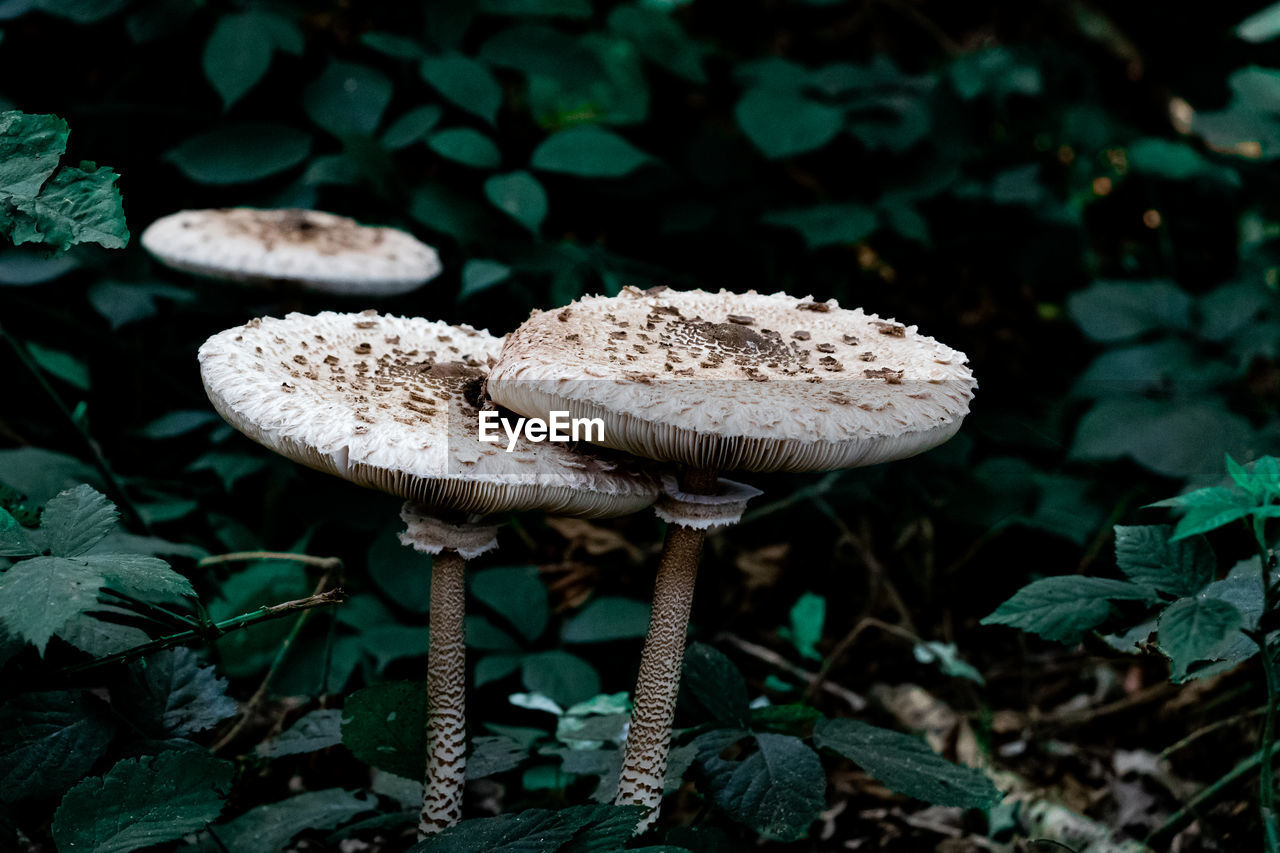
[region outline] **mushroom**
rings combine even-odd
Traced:
[[[313,210],[231,208],[181,211],[155,221],[142,234],[141,243],[157,260],[169,267],[212,278],[228,280],[278,282],[333,295],[362,296],[391,296],[412,292],[439,274],[441,265],[435,250],[407,233],[393,228],[364,226],[348,218]]]
[[[656,582],[650,626],[642,656],[617,803],[648,806],[641,830],[655,822],[661,797],[698,559],[707,530],[736,523],[756,489],[719,479],[719,471],[820,471],[868,465],[914,455],[944,442],[958,430],[976,386],[964,355],[906,326],[836,305],[786,295],[626,288],[616,297],[587,297],[558,312],[536,313],[509,337],[486,385],[494,402],[526,416],[538,416],[554,409],[605,421],[601,444],[639,456],[683,465],[679,479],[669,478],[655,511],[669,524]],[[625,361],[604,356],[609,343],[621,328],[645,330],[655,345]],[[864,369],[867,353],[874,354],[876,370]]]
[[[477,427],[483,382],[503,340],[475,328],[367,312],[355,314],[326,313],[257,319],[209,338],[198,351],[203,384],[217,412],[249,438],[299,463],[404,498],[402,543],[435,556],[431,582],[431,639],[428,658],[428,753],[420,834],[424,836],[455,824],[460,816],[465,767],[464,576],[466,561],[496,547],[497,513],[529,509],[587,517],[622,516],[652,504],[659,487],[648,475],[597,455],[572,452],[565,445],[518,440],[511,447],[480,441]]]

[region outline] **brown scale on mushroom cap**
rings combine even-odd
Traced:
[[[663,290],[658,293],[627,288],[616,297],[586,297],[558,313],[536,313],[509,337],[487,383],[495,401],[515,411],[543,416],[553,409],[605,420],[605,445],[646,457],[723,470],[826,470],[885,461],[919,453],[947,440],[959,427],[976,386],[964,355],[907,326],[834,303],[770,294]],[[644,327],[657,345],[618,361],[603,360],[624,324]],[[845,361],[876,362],[876,373],[852,369]],[[669,369],[669,362],[682,363],[682,370]],[[832,408],[832,392],[843,402]]]
[[[500,445],[478,441],[477,424],[482,384],[503,340],[472,328],[403,317],[325,312],[315,316],[292,314],[283,319],[263,318],[211,337],[199,350],[202,377],[213,405],[227,421],[254,440],[302,464],[429,506],[479,514],[534,508],[591,517],[622,514],[646,507],[656,496],[657,486],[647,477],[591,452],[572,452],[563,444],[520,441],[507,453],[505,433]]]

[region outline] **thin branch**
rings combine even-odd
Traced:
[[[197,564],[200,568],[231,562],[270,560],[291,561],[321,569],[327,572],[341,569],[343,564],[341,559],[337,557],[320,557],[304,554],[270,551],[243,551],[210,556],[200,559]]]
[[[1266,712],[1266,705],[1209,724],[1194,731],[1161,752],[1158,757],[1163,760],[1189,746],[1205,736],[1226,727],[1234,725],[1256,716],[1260,716]]]
[[[193,642],[205,642],[218,639],[228,633],[263,622],[281,618],[300,611],[340,604],[348,598],[342,589],[334,589],[317,595],[264,607],[252,612],[215,623],[201,629],[194,629],[163,637],[110,656],[60,670],[59,675],[72,675],[141,657],[153,652]]]
[[[732,633],[721,633],[716,639],[731,645],[746,654],[764,662],[791,675],[809,685],[813,690],[815,683],[820,684],[820,689],[844,701],[856,712],[865,709],[868,704],[866,699],[853,691],[836,684],[825,681],[818,682],[818,674],[806,670],[797,666],[772,650],[748,641]]]
[[[1194,815],[1199,808],[1222,792],[1227,787],[1255,769],[1261,764],[1262,754],[1261,750],[1241,761],[1231,770],[1212,784],[1205,788],[1148,835],[1146,842],[1149,846],[1157,839],[1172,831]]]

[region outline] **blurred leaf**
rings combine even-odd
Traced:
[[[474,686],[478,689],[486,684],[504,678],[518,670],[523,657],[521,654],[493,654],[481,658],[476,664],[473,677]]]
[[[127,759],[115,764],[104,776],[85,779],[67,793],[54,815],[52,834],[60,850],[91,850],[95,853],[126,853],[176,839],[201,829],[219,815],[231,785],[234,768],[230,762],[219,760],[201,750],[169,750],[158,755]]]
[[[84,483],[101,484],[94,469],[71,456],[35,447],[24,447],[13,449],[0,450],[0,480],[35,503],[42,504],[60,492]]]
[[[218,185],[253,182],[285,171],[303,162],[310,153],[312,140],[308,134],[282,124],[255,122],[229,125],[188,139],[165,155],[189,179],[198,183]]]
[[[675,20],[661,11],[638,4],[628,4],[616,7],[610,14],[608,21],[609,27],[632,41],[644,56],[657,66],[692,83],[705,83],[706,77],[702,66],[701,47],[689,37]]]
[[[1021,589],[980,622],[984,625],[1006,625],[1070,645],[1079,642],[1083,633],[1103,623],[1113,613],[1113,600],[1129,600],[1154,603],[1157,597],[1151,588],[1112,579],[1080,576],[1057,576],[1034,581]]]
[[[949,70],[951,82],[963,100],[970,101],[984,94],[994,96],[999,103],[1012,94],[1033,97],[1042,93],[1043,83],[1039,69],[1021,60],[1007,47],[999,45],[963,55],[952,64]]]
[[[157,312],[156,299],[162,298],[177,302],[189,302],[195,298],[194,294],[175,286],[158,283],[127,283],[109,280],[98,281],[89,288],[88,297],[95,310],[108,321],[113,331],[127,324],[154,316]]]
[[[360,813],[377,809],[377,800],[367,794],[335,788],[302,793],[284,800],[256,806],[227,823],[213,828],[222,843],[228,850],[280,851],[284,849],[292,838],[302,831],[310,829],[332,829],[346,823]]]
[[[336,709],[321,709],[312,711],[300,718],[288,729],[270,740],[260,743],[255,749],[256,755],[267,758],[274,758],[283,756],[316,752],[342,743],[341,726],[343,711]]]
[[[423,683],[398,681],[376,684],[354,692],[346,699],[341,730],[343,744],[358,758],[370,765],[409,779],[421,778],[426,764],[426,688]]]
[[[89,390],[90,381],[88,368],[81,360],[63,351],[44,347],[35,343],[27,343],[27,349],[34,361],[44,370],[61,380],[83,391]]]
[[[834,203],[807,208],[773,212],[761,217],[764,223],[792,229],[800,233],[811,250],[830,245],[844,245],[856,243],[870,236],[878,226],[878,217],[873,209],[854,203]]]
[[[692,643],[685,651],[681,683],[681,694],[694,701],[699,708],[713,720],[728,723],[745,723],[749,715],[746,683],[741,674],[728,657],[713,647],[703,643]]]
[[[501,154],[495,143],[482,133],[469,128],[451,128],[434,133],[427,140],[428,147],[443,157],[479,169],[495,169],[501,164]]]
[[[462,285],[458,296],[460,300],[485,290],[508,279],[511,274],[511,267],[496,261],[484,259],[470,259],[464,265],[462,273]]]
[[[0,708],[0,801],[15,802],[30,799],[59,797],[67,788],[87,775],[94,764],[106,751],[116,731],[116,723],[95,700],[79,691],[52,691],[48,692],[19,692],[9,697]]]
[[[188,465],[186,470],[193,472],[208,470],[214,472],[221,481],[225,490],[230,491],[236,482],[261,470],[266,466],[268,461],[265,457],[217,451],[211,451],[204,454]]]
[[[582,659],[562,651],[545,651],[526,656],[521,665],[522,680],[528,690],[544,694],[563,707],[575,704],[600,693],[600,679],[594,668]]]
[[[1158,624],[1158,644],[1161,651],[1169,658],[1175,681],[1183,679],[1192,663],[1212,658],[1243,625],[1242,614],[1233,604],[1217,598],[1195,596],[1179,599],[1161,613]]]
[[[581,125],[560,132],[548,138],[534,152],[531,159],[532,167],[546,171],[566,173],[581,177],[612,178],[625,176],[651,161],[650,157],[613,132],[593,125]]]
[[[466,774],[468,779],[481,779],[517,768],[528,756],[528,751],[524,745],[507,736],[480,736],[472,738],[470,751],[467,757]]]
[[[252,611],[265,605],[303,598],[311,593],[313,585],[302,565],[277,561],[263,561],[250,564],[231,575],[218,589],[218,596],[208,602],[209,615],[216,622]],[[214,647],[218,650],[220,670],[232,678],[249,677],[266,668],[274,659],[291,628],[291,620],[276,620],[263,623],[230,633],[218,639]]]
[[[1236,31],[1237,36],[1246,41],[1253,43],[1259,43],[1268,41],[1280,34],[1280,3],[1275,3],[1248,17],[1237,26]]]
[[[30,249],[8,249],[0,251],[0,285],[27,286],[55,280],[63,276],[81,265],[75,254],[68,253],[53,255]]]
[[[480,48],[479,57],[493,66],[517,70],[527,75],[548,77],[567,83],[603,76],[604,71],[595,55],[576,40],[550,27],[539,25],[520,25],[503,30],[487,39]]]
[[[387,56],[397,59],[409,61],[419,61],[425,56],[425,50],[419,43],[411,38],[387,32],[365,32],[360,37],[361,43]]]
[[[471,582],[471,592],[474,597],[500,614],[528,641],[536,640],[544,631],[550,614],[547,593],[536,568],[532,566],[518,567],[492,568],[473,574]]]
[[[544,127],[554,129],[594,123],[622,125],[641,123],[649,117],[650,93],[639,54],[634,46],[623,38],[600,32],[593,32],[580,37],[579,42],[596,57],[603,70],[603,75],[570,80],[536,75],[529,80],[529,108],[537,122]]]
[[[0,509],[0,556],[28,556],[37,554],[41,549],[33,540],[29,532],[7,511]]]
[[[937,755],[922,739],[866,724],[852,719],[825,719],[815,727],[814,742],[817,747],[831,750],[856,763],[872,776],[894,791],[936,805],[966,808],[991,808],[1003,795],[981,771],[951,763]]]
[[[1121,571],[1133,582],[1156,589],[1177,597],[1194,595],[1215,578],[1218,563],[1208,542],[1202,535],[1180,541],[1169,541],[1173,529],[1163,525],[1129,526],[1116,525],[1114,529],[1116,561]]]
[[[556,16],[572,18],[589,18],[593,12],[590,0],[479,0],[478,4],[479,10],[489,14],[517,16],[540,16],[551,17]]]
[[[430,104],[411,109],[393,122],[382,137],[382,145],[392,152],[407,147],[425,138],[439,121],[444,112],[438,105]]]
[[[822,596],[811,593],[804,593],[790,609],[790,626],[779,633],[788,640],[802,657],[814,660],[822,660],[822,655],[816,650],[816,643],[821,642],[826,612],[826,599]]]
[[[419,843],[410,849],[410,853],[540,853],[560,850],[590,825],[613,819],[618,812],[625,813],[632,827],[639,821],[640,807],[622,807],[610,805],[587,806],[572,806],[555,811],[532,809],[486,818],[467,820]]]
[[[1070,454],[1073,459],[1108,460],[1129,457],[1151,470],[1167,476],[1186,477],[1212,474],[1220,470],[1223,454],[1246,452],[1254,443],[1254,432],[1246,419],[1210,402],[1176,402],[1121,398],[1102,400],[1080,420]]]
[[[467,645],[472,648],[485,651],[516,652],[521,650],[520,644],[505,632],[494,625],[482,616],[472,614],[465,617],[465,633]]]
[[[193,431],[220,421],[219,415],[209,410],[198,409],[196,410],[183,410],[170,412],[148,423],[139,433],[144,437],[150,439],[166,439],[188,434]]]
[[[318,78],[307,87],[303,94],[303,107],[315,124],[336,136],[371,135],[377,130],[392,94],[391,80],[381,72],[363,65],[332,59]]]
[[[927,641],[918,643],[913,647],[913,654],[917,661],[924,664],[936,663],[944,674],[953,677],[968,679],[980,685],[985,684],[985,680],[977,669],[961,658],[956,644]]]
[[[564,643],[592,643],[641,638],[645,637],[648,631],[650,609],[647,603],[627,598],[603,596],[595,598],[564,623],[561,636]]]
[[[770,839],[789,841],[801,839],[825,805],[826,777],[817,754],[800,739],[790,735],[763,733],[752,735],[741,731],[721,729],[699,736],[694,742],[698,752],[697,761],[707,778],[712,800],[733,819]],[[721,756],[730,745],[748,739],[750,752],[739,759],[727,759]]]
[[[393,603],[415,613],[427,613],[430,608],[430,593],[432,566],[432,558],[402,544],[399,540],[399,533],[403,530],[404,524],[397,519],[384,527],[370,546],[366,560],[370,575],[380,591]]]
[[[810,100],[798,92],[768,88],[756,88],[747,92],[736,105],[735,114],[739,125],[750,140],[767,158],[776,159],[798,155],[821,148],[834,139],[844,125],[844,113],[838,109]]]
[[[486,66],[472,58],[455,53],[425,57],[420,66],[421,76],[445,98],[464,110],[478,116],[491,124],[496,123],[496,115],[503,102],[503,90]]]
[[[537,236],[548,211],[547,196],[541,184],[528,172],[521,170],[491,177],[484,184],[486,196],[494,206],[511,217]]]
[[[1240,177],[1234,168],[1213,163],[1187,144],[1153,137],[1136,140],[1127,149],[1128,163],[1134,171],[1152,174],[1171,180],[1185,180],[1202,177],[1218,181],[1229,186],[1240,186]]]
[[[413,193],[409,212],[412,217],[428,227],[466,243],[478,241],[486,234],[488,223],[488,210],[468,196],[464,196],[438,184],[429,184],[418,188]]]
[[[222,98],[224,109],[228,109],[259,82],[269,69],[274,48],[274,44],[254,12],[227,14],[219,19],[204,48],[203,65],[205,77]]]

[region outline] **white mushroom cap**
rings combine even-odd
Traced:
[[[364,226],[351,219],[323,212],[293,209],[265,210],[246,208],[181,211],[157,220],[144,231],[140,242],[159,261],[172,268],[219,279],[281,282],[336,295],[387,296],[411,292],[439,274],[442,268],[436,251],[407,233],[393,228]]]
[[[213,336],[198,350],[203,381],[213,405],[227,421],[254,440],[302,464],[411,500],[424,507],[482,514],[529,509],[593,517],[621,515],[646,507],[655,500],[659,489],[653,479],[598,455],[571,451],[561,443],[519,441],[514,450],[478,439],[476,398],[503,340],[471,327],[365,312],[356,314],[325,313],[260,319]]]
[[[571,416],[604,418],[604,445],[645,457],[719,470],[812,471],[867,465],[917,454],[944,442],[959,429],[976,385],[964,355],[909,327],[862,312],[787,295],[627,288],[617,297],[586,297],[561,310],[536,313],[509,337],[486,386],[493,400],[528,417],[565,409]]]

